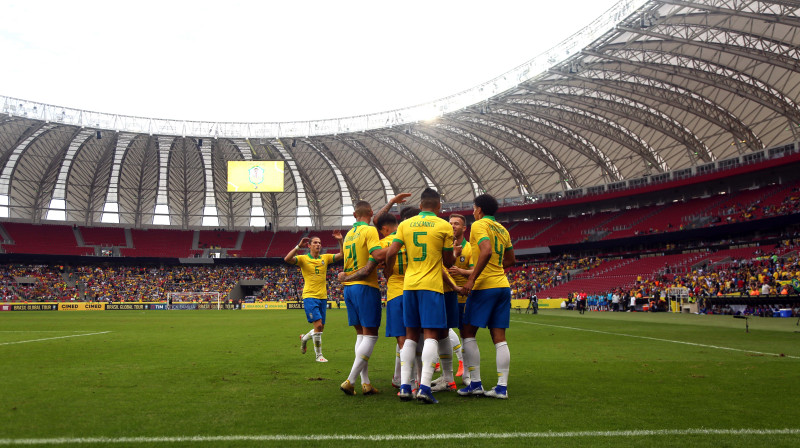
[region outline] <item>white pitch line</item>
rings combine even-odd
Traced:
[[[618,336],[622,336],[657,341],[674,343],[700,347],[734,351],[780,357],[785,357],[795,359],[800,359],[800,357],[782,354],[771,353],[748,350],[719,346],[696,343],[658,338],[610,332],[574,327],[556,325],[516,320],[511,321],[525,324],[545,326],[566,329],[604,334]]]
[[[678,429],[611,431],[532,432],[490,433],[406,434],[364,435],[330,434],[302,435],[249,435],[203,436],[141,437],[88,437],[74,438],[0,439],[0,446],[25,445],[97,444],[132,443],[150,444],[157,443],[192,443],[246,441],[268,442],[367,441],[373,442],[450,440],[454,438],[473,439],[536,439],[594,437],[625,437],[715,435],[800,435],[800,429],[713,429],[698,428],[694,429]]]
[[[80,332],[86,330],[0,330],[0,333],[75,333]]]
[[[51,340],[60,339],[79,337],[86,336],[104,334],[110,333],[112,331],[105,331],[103,332],[99,332],[82,334],[61,336],[55,337],[45,338],[30,340],[10,342],[0,343],[0,346],[5,345],[21,344],[24,343],[35,342]]]

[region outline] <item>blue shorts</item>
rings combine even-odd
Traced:
[[[459,327],[457,328],[461,329],[463,327],[464,323],[464,316],[466,303],[460,303],[458,304],[458,308],[459,314],[458,312],[459,323]]]
[[[380,326],[382,310],[380,290],[366,285],[357,284],[345,286],[343,293],[347,309],[348,319],[348,325],[353,326],[372,327],[376,328]]]
[[[454,290],[449,292],[445,292],[444,295],[446,311],[446,320],[448,328],[459,328],[459,318],[458,295]]]
[[[327,299],[308,298],[304,298],[303,303],[308,322],[311,323],[321,319],[323,326],[326,321]]]
[[[401,295],[387,301],[386,310],[386,322],[385,337],[394,337],[405,336],[406,333],[403,316],[403,296]]]
[[[410,328],[437,329],[447,328],[447,317],[445,305],[444,294],[428,290],[405,290],[403,297],[403,315],[405,327]]]
[[[486,328],[508,328],[510,320],[510,308],[511,292],[510,288],[491,288],[493,289],[473,290],[467,301],[465,310],[464,323],[477,327]]]

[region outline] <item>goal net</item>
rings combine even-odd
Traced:
[[[198,309],[198,304],[209,304],[212,308],[221,309],[221,294],[217,291],[209,291],[207,292],[167,292],[167,299],[168,309]]]

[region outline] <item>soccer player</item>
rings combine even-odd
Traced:
[[[448,218],[454,233],[454,248],[455,264],[448,270],[457,286],[461,287],[465,284],[474,266],[472,259],[472,247],[469,242],[465,239],[464,234],[466,230],[466,219],[463,215],[457,214],[453,214]],[[453,346],[459,360],[459,365],[456,376],[461,376],[465,386],[470,383],[469,372],[464,370],[463,365],[463,350],[458,338],[455,334],[451,334],[450,339],[457,341]],[[459,318],[458,322],[459,333],[463,336],[464,311],[468,295],[458,294],[458,302]]]
[[[321,347],[321,340],[326,318],[327,302],[327,292],[326,281],[327,269],[329,265],[342,259],[343,255],[341,250],[336,254],[320,254],[321,246],[321,239],[315,236],[302,238],[299,244],[285,256],[284,261],[288,263],[299,267],[304,280],[304,285],[302,295],[304,308],[308,322],[313,324],[312,329],[307,333],[300,335],[301,343],[301,353],[305,354],[307,350],[307,343],[309,339],[313,339],[315,353],[317,362],[329,362],[322,354]],[[341,249],[342,236],[340,230],[334,230],[333,235],[338,241]],[[305,255],[296,255],[301,248],[308,248],[309,252]]]
[[[390,269],[384,268],[384,276],[387,280],[386,322],[385,337],[396,337],[395,366],[392,384],[399,388],[400,384],[400,353],[405,341],[405,327],[403,321],[403,284],[405,272],[407,265],[407,255],[404,249],[396,254],[397,260]],[[386,213],[377,218],[376,225],[382,237],[381,246],[386,249],[393,241],[398,224],[396,216]]]
[[[395,337],[397,341],[395,355],[395,369],[392,381],[393,386],[400,388],[400,352],[405,340],[405,330],[402,308],[404,274],[407,264],[407,255],[402,248],[396,256],[399,261],[384,268],[384,274],[387,280],[386,327],[385,333],[386,337]],[[385,208],[385,212],[373,220],[382,237],[381,246],[385,248],[389,246],[393,240],[398,223],[394,215],[388,213],[388,208]],[[366,266],[361,268],[358,272],[345,276],[342,280],[347,281],[356,280],[365,276],[370,270],[372,261]],[[408,207],[401,211],[401,219],[419,214],[419,209]]]
[[[381,317],[381,300],[376,268],[379,261],[383,261],[384,251],[380,250],[379,236],[376,228],[368,224],[373,216],[372,206],[367,201],[358,201],[355,205],[354,215],[356,222],[344,238],[344,268],[337,278],[344,286],[344,295],[348,316],[348,324],[354,327],[357,333],[354,362],[347,380],[340,385],[340,389],[347,395],[356,395],[354,383],[357,376],[361,376],[363,395],[371,395],[380,392],[371,385],[368,375],[368,362],[377,340]],[[403,193],[394,197],[380,212],[388,211],[392,205],[405,202],[409,194]]]
[[[471,225],[470,238],[475,264],[473,271],[462,288],[466,292],[471,292],[466,303],[462,335],[463,339],[464,361],[470,373],[471,383],[466,387],[457,391],[463,396],[483,395],[501,399],[508,399],[507,385],[510,362],[510,353],[506,339],[506,331],[510,322],[510,305],[511,289],[503,268],[514,266],[515,258],[508,231],[493,218],[498,208],[497,200],[486,193],[475,198],[473,202],[473,215],[476,221]],[[496,349],[496,361],[498,376],[497,386],[487,392],[483,390],[480,373],[480,352],[475,339],[478,328],[488,328]]]
[[[377,339],[381,318],[381,299],[376,272],[374,268],[362,279],[351,281],[342,281],[343,277],[349,273],[357,271],[371,259],[374,266],[378,266],[371,254],[380,248],[379,238],[377,230],[368,224],[374,215],[371,206],[367,201],[358,201],[355,205],[354,216],[356,221],[344,239],[344,270],[338,276],[344,287],[343,293],[346,305],[349,325],[354,327],[357,333],[355,359],[348,378],[339,387],[346,395],[356,395],[354,384],[357,376],[361,375],[363,395],[371,395],[379,392],[370,383],[366,369]]]
[[[433,396],[430,386],[436,361],[442,351],[446,349],[446,355],[452,356],[452,348],[447,337],[447,320],[443,291],[442,264],[447,268],[453,265],[454,259],[452,250],[453,238],[452,228],[447,222],[436,216],[441,207],[440,194],[433,189],[427,188],[422,192],[420,204],[421,214],[404,221],[398,226],[396,236],[386,252],[387,264],[391,264],[391,260],[404,245],[409,259],[404,282],[403,305],[404,323],[406,330],[406,340],[401,353],[401,384],[399,396],[404,401],[410,400],[412,396],[410,383],[411,377],[411,368],[420,336],[420,329],[425,338],[422,354],[422,370],[419,390],[416,398],[422,402],[432,404],[438,402]]]

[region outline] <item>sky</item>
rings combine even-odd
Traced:
[[[73,1],[1,0],[0,5],[0,95],[85,110],[157,118],[211,121],[295,121],[333,118],[381,112],[428,102],[468,89],[523,64],[581,29],[615,4],[617,0],[505,1],[315,1],[135,1]]]

